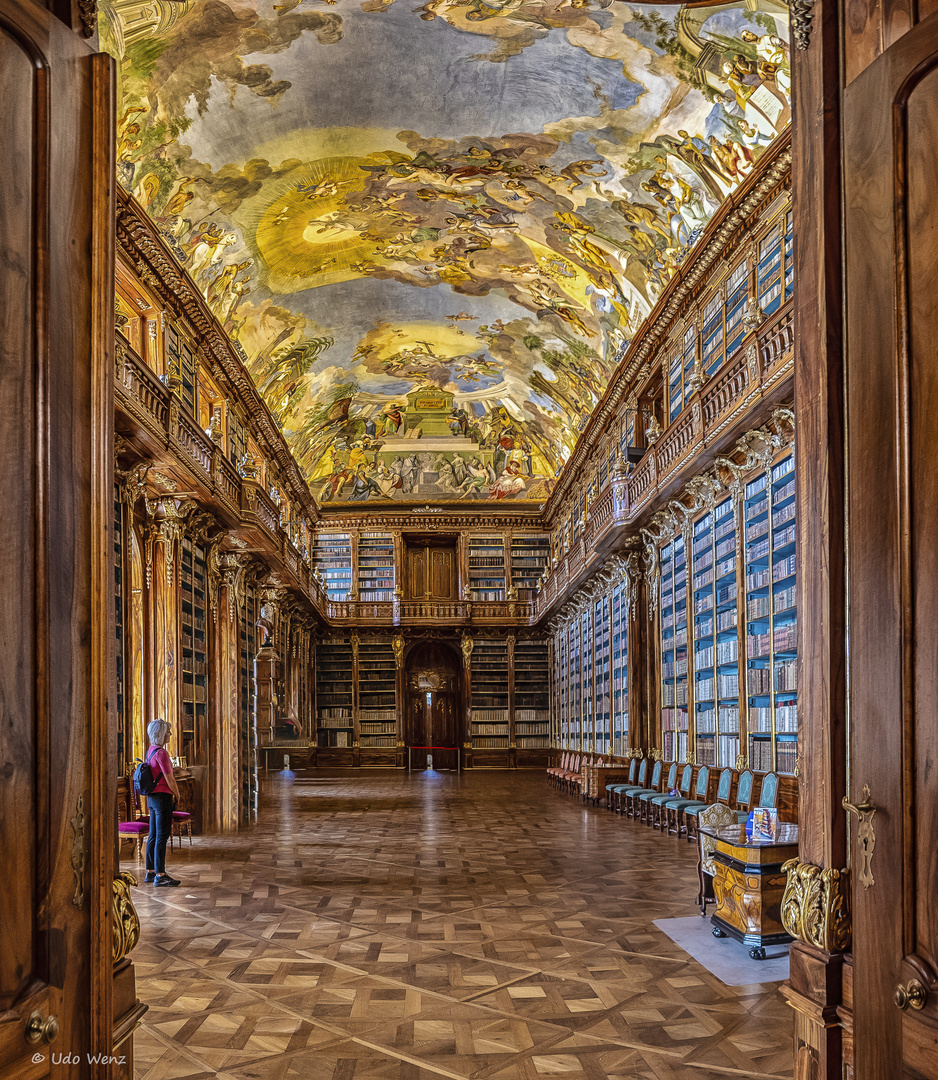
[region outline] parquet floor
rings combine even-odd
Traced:
[[[653,919],[694,914],[695,862],[692,846],[552,791],[541,773],[413,774],[362,771],[287,784],[276,779],[264,786],[265,805],[257,827],[235,838],[202,837],[167,860],[182,887],[133,890],[144,931],[135,953],[139,997],[150,1006],[134,1042],[138,1080],[253,1080],[435,1080],[440,1077],[504,1080],[718,1080],[792,1077],[792,1016],[774,984],[725,987],[654,926]]]

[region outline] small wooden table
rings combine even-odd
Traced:
[[[780,823],[775,841],[747,839],[745,824],[703,831],[716,840],[714,887],[718,907],[711,918],[715,938],[729,936],[749,946],[749,955],[756,960],[766,959],[765,946],[787,943],[793,940],[781,923],[781,904],[787,880],[781,869],[785,861],[798,856],[798,825]]]

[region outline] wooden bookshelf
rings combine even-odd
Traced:
[[[612,732],[611,727],[611,703],[610,692],[611,662],[610,613],[608,596],[603,596],[594,602],[592,616],[593,643],[592,656],[592,702],[593,732],[592,745],[595,752],[605,755],[611,753]]]
[[[550,694],[551,680],[549,643],[545,640],[515,642],[513,662],[513,741],[516,748],[516,766],[521,767],[542,767],[546,764],[550,741]]]
[[[396,575],[395,570],[395,552],[393,535],[384,533],[360,533],[357,540],[357,585],[358,599],[363,602],[392,602],[395,598]]]
[[[123,501],[119,486],[114,487],[112,548],[113,561],[115,617],[114,628],[115,656],[115,708],[117,723],[117,760],[120,764],[134,757],[133,735],[128,729],[128,722],[125,713],[125,665],[124,598],[125,572],[129,582],[129,574],[125,571],[123,515]]]
[[[753,769],[793,773],[797,758],[797,615],[795,593],[795,546],[796,542],[794,458],[790,452],[774,463],[771,469],[746,484],[745,516],[746,536],[746,625],[749,762]]]
[[[545,535],[515,535],[511,537],[510,558],[511,583],[515,599],[523,601],[535,600],[537,594],[538,584],[548,569],[550,561],[550,544],[549,537]]]
[[[471,698],[469,739],[473,750],[508,750],[510,743],[510,722],[511,700],[509,644],[506,639],[490,639],[478,638],[475,643],[471,659],[470,678]],[[490,765],[497,762],[493,759],[485,758]],[[507,753],[503,764],[508,764]]]
[[[468,555],[468,590],[470,599],[476,601],[497,601],[505,599],[506,576],[505,540],[503,536],[487,535],[474,535],[469,538]]]
[[[726,498],[697,520],[693,526],[692,579],[693,695],[694,741],[697,764],[713,766],[734,766],[739,753],[740,681],[737,607],[736,518],[732,498]]]
[[[180,543],[180,575],[181,687],[181,734],[179,754],[190,762],[196,762],[207,738],[208,674],[207,564],[205,547],[184,536]]]
[[[611,596],[611,714],[612,735],[611,751],[614,755],[623,756],[630,744],[629,737],[629,659],[628,636],[630,614],[627,589],[620,584],[613,588]]]
[[[389,637],[363,639],[358,646],[356,682],[358,689],[357,726],[361,765],[387,764],[396,751],[398,726],[397,673],[392,641]]]
[[[316,746],[321,749],[338,749],[352,751],[355,743],[354,710],[354,675],[353,648],[350,640],[334,638],[319,643],[317,650],[316,677]],[[351,752],[348,756],[351,763]]]
[[[313,568],[324,579],[326,591],[329,599],[338,602],[348,600],[353,588],[352,569],[352,550],[350,534],[344,533],[319,533],[316,537],[312,555]]]
[[[239,628],[240,651],[240,722],[242,809],[242,824],[250,822],[250,812],[253,801],[252,782],[252,768],[255,746],[253,717],[255,693],[253,674],[253,662],[257,652],[256,621],[258,616],[257,593],[250,581],[244,588],[244,597]]]
[[[662,707],[661,718],[662,742],[661,748],[667,760],[686,761],[688,749],[688,588],[686,555],[683,536],[677,536],[661,550],[661,619],[660,623]]]

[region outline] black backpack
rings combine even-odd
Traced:
[[[137,765],[133,775],[134,786],[140,795],[146,796],[153,793],[159,776],[163,774],[161,770],[155,777],[149,761],[149,752],[146,760]]]

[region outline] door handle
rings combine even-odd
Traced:
[[[26,1041],[34,1045],[40,1043],[50,1044],[57,1036],[59,1032],[59,1026],[57,1018],[51,1014],[43,1020],[40,1011],[34,1011],[28,1018],[25,1030]]]
[[[928,995],[922,983],[914,979],[905,986],[901,984],[896,987],[894,998],[897,1007],[904,1012],[910,1007],[917,1010],[923,1010]]]
[[[861,802],[857,804],[851,803],[846,796],[842,800],[843,807],[849,812],[856,814],[859,820],[857,838],[861,848],[861,855],[862,861],[858,878],[865,890],[875,884],[871,869],[871,862],[876,840],[872,820],[877,808],[871,801],[871,793],[868,785],[864,785]]]

